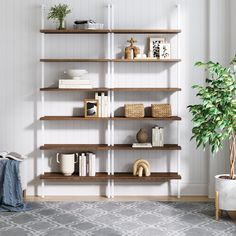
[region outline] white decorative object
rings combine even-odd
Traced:
[[[165,42],[165,39],[163,38],[150,38],[150,45],[149,50],[153,52],[153,57],[155,58],[159,58],[160,56],[160,44]]]
[[[217,193],[218,191],[219,201],[219,209],[222,210],[232,211],[236,211],[236,180],[220,178],[220,176],[230,176],[227,174],[223,174],[215,176],[215,189]]]
[[[61,171],[62,172],[64,176],[70,176],[74,173],[75,169],[75,162],[76,164],[78,162],[78,158],[77,154],[63,154],[57,153],[57,163],[61,164],[60,165]],[[76,162],[75,160],[76,158]]]
[[[160,127],[156,126],[158,127],[154,127],[152,130],[152,146],[155,147],[163,147],[164,145],[164,128]]]
[[[160,43],[160,59],[170,59],[170,52],[171,54],[170,44],[168,43]]]
[[[70,69],[65,71],[64,70],[64,74],[65,74],[71,77],[80,77],[88,73],[88,71],[83,69]]]

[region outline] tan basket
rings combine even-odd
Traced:
[[[139,118],[140,117],[144,117],[144,105],[142,104],[125,104],[125,117],[131,117],[135,118],[135,117]]]
[[[171,108],[170,104],[153,104],[151,105],[152,117],[170,117],[172,115]]]

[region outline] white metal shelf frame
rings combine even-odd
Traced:
[[[107,61],[107,88],[114,88],[114,82],[115,76],[114,67],[115,65],[113,61]],[[107,35],[107,51],[108,59],[114,59],[115,57],[114,33],[109,32]],[[107,142],[108,146],[114,146],[114,137],[115,133],[114,124],[114,120],[108,120],[107,127]],[[114,175],[114,150],[107,150],[107,171],[108,175]],[[109,3],[107,7],[108,11],[108,29],[110,30],[114,29],[114,5]],[[111,117],[114,117],[114,90],[108,92],[109,108]],[[108,198],[114,198],[114,180],[108,180],[107,185],[107,192],[106,194]],[[45,63],[41,61],[41,87],[45,87]],[[45,34],[41,34],[41,58],[45,58]],[[45,5],[41,5],[41,28],[44,29],[45,23]],[[41,114],[44,118],[45,102],[44,93],[41,93]],[[180,4],[176,5],[177,11],[177,24],[179,30],[180,28],[180,15],[181,11]],[[41,141],[44,145],[45,135],[45,124],[43,120],[41,124],[41,129],[42,137]],[[45,154],[43,150],[41,152],[41,173],[44,174],[44,164]],[[180,43],[179,34],[177,34],[177,58],[180,58]],[[180,150],[177,153],[177,172],[180,173]],[[44,190],[45,186],[44,180],[41,180],[41,197],[44,198],[45,194]],[[177,87],[179,87],[180,71],[180,66],[177,62]],[[177,195],[180,199],[181,193],[180,180],[177,180]],[[180,142],[180,131],[179,122],[177,122],[177,139],[178,145]],[[179,101],[179,92],[177,92],[177,115],[179,116],[180,112]]]

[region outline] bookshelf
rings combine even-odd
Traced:
[[[41,196],[44,197],[44,191],[45,181],[62,182],[107,182],[107,198],[114,198],[114,191],[115,183],[126,181],[127,182],[161,182],[177,180],[177,194],[180,198],[180,182],[181,178],[180,171],[180,154],[181,146],[179,145],[180,137],[179,125],[177,125],[177,144],[166,144],[162,147],[142,148],[132,148],[132,144],[114,144],[115,131],[114,124],[119,121],[154,121],[177,122],[181,121],[179,114],[179,96],[178,94],[181,90],[179,83],[180,76],[179,63],[181,60],[178,53],[177,58],[165,59],[142,59],[128,60],[115,58],[114,51],[114,40],[116,35],[121,34],[136,34],[147,35],[151,34],[164,35],[170,35],[177,38],[179,48],[179,35],[181,32],[179,25],[180,6],[177,6],[178,16],[178,29],[114,29],[114,25],[113,6],[109,4],[108,7],[108,29],[98,30],[80,30],[70,29],[64,30],[44,29],[44,7],[42,7],[42,28],[40,31],[41,35],[42,49],[40,63],[41,61],[41,92],[42,116],[40,117],[42,134],[44,137],[45,127],[45,122],[60,121],[74,121],[107,122],[108,138],[108,142],[104,144],[43,144],[40,146],[42,163],[44,163],[45,153],[47,151],[82,152],[90,151],[103,153],[103,158],[107,160],[108,165],[107,172],[97,172],[96,176],[79,176],[75,174],[66,178],[61,173],[53,172],[45,172],[43,167],[40,175],[42,191]],[[101,87],[89,89],[60,89],[56,87],[45,87],[45,63],[75,63],[73,62],[100,63],[105,63],[107,66],[107,71],[109,83],[108,87]],[[75,92],[79,93],[100,92],[107,92],[110,105],[110,117],[98,117],[94,118],[79,116],[49,116],[44,113],[45,100],[44,95],[45,92]],[[160,118],[156,118],[148,116],[141,118],[129,118],[122,116],[114,116],[114,93],[165,93],[168,98],[169,93],[177,93],[177,98],[178,106],[176,115],[170,117]],[[177,79],[177,87],[114,87],[114,68],[117,63],[142,63],[146,64],[151,63],[177,64],[178,68]],[[108,55],[107,58],[45,58],[45,34],[60,35],[83,34],[103,34],[108,37],[107,50]],[[140,151],[140,150],[148,152],[177,151],[177,172],[152,172],[150,176],[141,178],[130,173],[124,172],[116,172],[114,164],[115,152],[124,151]]]

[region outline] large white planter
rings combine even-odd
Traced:
[[[223,174],[215,176],[215,188],[219,195],[219,209],[222,210],[232,211],[236,211],[236,180],[219,178],[221,177],[219,176],[230,176],[226,174]]]

